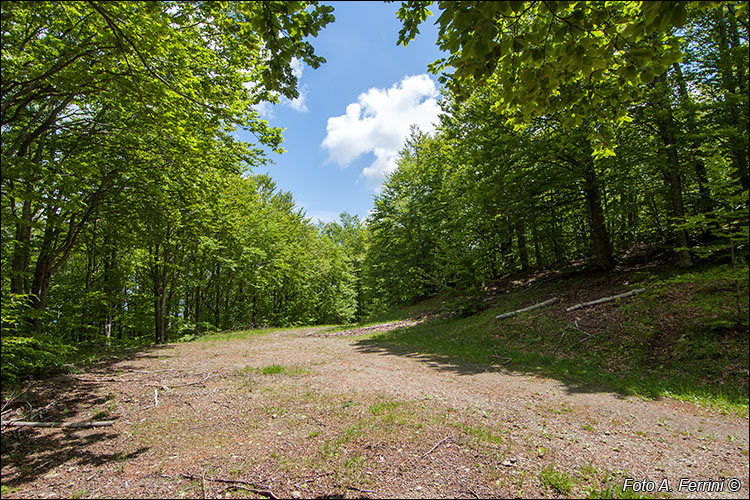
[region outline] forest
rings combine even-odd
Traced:
[[[610,272],[631,249],[649,247],[668,253],[682,269],[723,258],[726,276],[746,284],[748,247],[748,2],[437,2],[403,2],[398,14],[403,26],[398,43],[413,41],[431,9],[438,15],[439,45],[446,55],[429,67],[444,85],[438,130],[434,135],[413,128],[367,219],[343,213],[337,222],[315,224],[269,176],[253,173],[269,161],[266,150],[282,152],[282,132],[260,117],[256,105],[299,96],[292,60],[317,68],[326,61],[316,54],[311,40],[334,19],[333,8],[314,2],[2,2],[2,382],[13,382],[65,362],[65,355],[92,346],[130,346],[191,340],[210,332],[261,327],[352,323],[393,306],[413,303],[440,293],[465,294],[460,307],[473,312],[483,285],[509,273],[550,268],[585,259],[592,272]],[[233,133],[239,129],[252,131],[257,143],[241,142]]]

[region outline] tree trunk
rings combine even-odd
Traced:
[[[596,260],[596,264],[599,269],[606,271],[613,269],[615,265],[608,233],[606,229],[604,213],[601,203],[601,197],[593,160],[589,154],[585,160],[586,169],[583,175],[584,183],[583,188],[589,214],[589,221],[591,240],[594,249]]]
[[[731,127],[736,127],[736,133],[730,133],[728,138],[729,150],[742,190],[748,190],[750,186],[750,171],[747,150],[748,146],[746,136],[742,132],[747,132],[747,116],[744,120],[740,118],[740,102],[735,96],[737,92],[738,79],[734,73],[734,66],[729,52],[730,48],[730,38],[734,47],[739,46],[739,36],[737,32],[736,21],[733,14],[725,17],[724,12],[724,5],[715,10],[718,14],[719,42],[720,47],[719,56],[719,68],[721,75],[721,80],[726,93],[724,101],[728,120],[727,124]],[[744,95],[744,68],[740,62],[739,72],[742,77],[740,83],[740,95]]]
[[[534,221],[532,225],[532,233],[535,258],[535,266],[538,270],[543,268],[543,264],[538,233],[538,230],[536,226],[536,221]]]
[[[201,303],[202,299],[201,294],[201,286],[199,283],[196,287],[195,298],[195,332],[196,336],[200,336],[201,307]]]
[[[50,280],[52,274],[53,258],[54,260],[53,244],[57,236],[57,232],[54,228],[54,219],[56,215],[53,210],[48,210],[47,219],[47,224],[36,262],[30,292],[29,303],[34,311],[32,322],[33,331],[38,334],[42,332],[43,320],[42,316],[46,306]]]
[[[684,211],[680,165],[675,135],[676,126],[673,116],[672,109],[664,88],[664,75],[658,83],[663,86],[655,91],[660,93],[659,100],[655,105],[663,111],[657,115],[656,124],[664,147],[663,154],[666,162],[664,174],[667,184],[671,214],[674,224],[678,225],[684,222]],[[692,260],[688,248],[688,237],[685,228],[679,228],[675,230],[676,243],[679,248],[678,253],[678,266],[683,267],[688,267],[692,265]]]
[[[215,325],[217,329],[220,329],[220,298],[221,300],[220,291],[221,291],[219,283],[220,271],[220,266],[217,262],[215,269],[215,284],[216,288],[215,293]]]
[[[32,218],[31,201],[25,200],[22,207],[21,220],[16,222],[15,240],[11,268],[11,293],[17,295],[28,293],[28,280],[27,276],[30,258],[30,243]]]
[[[713,202],[708,187],[709,183],[704,161],[699,155],[700,144],[693,140],[691,146],[693,160],[693,164],[699,191],[699,200],[697,206],[699,212],[704,213],[710,212],[713,208]],[[675,62],[673,66],[678,85],[678,89],[683,106],[687,107],[686,120],[685,125],[687,130],[694,131],[697,129],[693,104],[687,89],[687,85],[679,63]]]
[[[525,231],[524,223],[520,221],[515,224],[517,240],[517,244],[519,253],[519,257],[521,265],[521,270],[526,272],[529,268],[529,261]]]

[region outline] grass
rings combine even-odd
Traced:
[[[748,318],[737,311],[737,292],[725,269],[707,266],[688,272],[670,269],[637,277],[642,283],[629,282],[628,289],[646,285],[648,292],[595,309],[581,309],[574,315],[565,314],[563,304],[521,314],[498,322],[495,315],[576,290],[585,290],[594,279],[578,277],[517,289],[502,295],[498,307],[464,318],[439,318],[410,327],[401,328],[359,340],[361,347],[406,355],[418,354],[432,362],[457,365],[456,370],[476,372],[503,369],[532,373],[556,379],[584,391],[610,391],[652,399],[667,397],[688,402],[726,414],[748,417]],[[739,303],[748,304],[747,275],[740,285]]]
[[[553,467],[548,465],[543,468],[540,473],[540,479],[544,487],[552,490],[562,495],[567,495],[571,492],[573,485],[573,480],[570,475],[565,472],[558,471]]]
[[[310,327],[276,327],[272,328],[265,328],[246,330],[240,330],[225,332],[220,332],[204,335],[199,337],[194,341],[199,342],[207,342],[233,340],[246,340],[276,332],[283,331],[292,331],[305,329]]]

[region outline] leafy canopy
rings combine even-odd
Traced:
[[[632,1],[600,2],[572,1],[489,2],[475,1],[439,1],[438,8],[441,12],[436,22],[439,26],[438,45],[448,55],[430,64],[430,70],[458,96],[468,96],[472,89],[490,79],[501,90],[496,102],[496,110],[511,114],[510,123],[519,127],[531,118],[554,112],[564,112],[566,128],[576,128],[589,119],[599,126],[591,136],[595,146],[595,154],[602,156],[614,154],[611,128],[627,120],[626,105],[639,97],[646,86],[682,57],[676,29],[685,25],[689,9],[706,9],[718,3],[709,1],[687,2],[646,2]],[[397,13],[402,22],[398,43],[406,45],[419,33],[419,26],[430,14],[431,1],[405,1]],[[738,15],[748,7],[740,4]]]

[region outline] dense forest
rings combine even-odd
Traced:
[[[671,251],[678,266],[689,267],[706,258],[727,258],[746,279],[748,244],[748,11],[746,2],[438,2],[405,2],[398,13],[403,23],[399,43],[408,44],[433,7],[440,30],[438,43],[447,56],[429,67],[444,83],[440,124],[435,135],[413,129],[368,218],[342,214],[338,222],[316,225],[270,177],[252,172],[268,161],[262,146],[281,153],[282,134],[259,116],[256,105],[299,95],[291,62],[298,60],[314,68],[325,62],[308,41],[333,20],[333,8],[311,2],[6,2],[2,4],[2,317],[3,375],[13,378],[55,362],[60,354],[84,345],[163,343],[193,338],[211,330],[352,322],[391,305],[408,303],[445,291],[475,290],[500,275],[587,259],[593,270],[612,271],[624,251],[643,245]],[[257,144],[243,143],[233,134],[238,128],[253,132]]]

